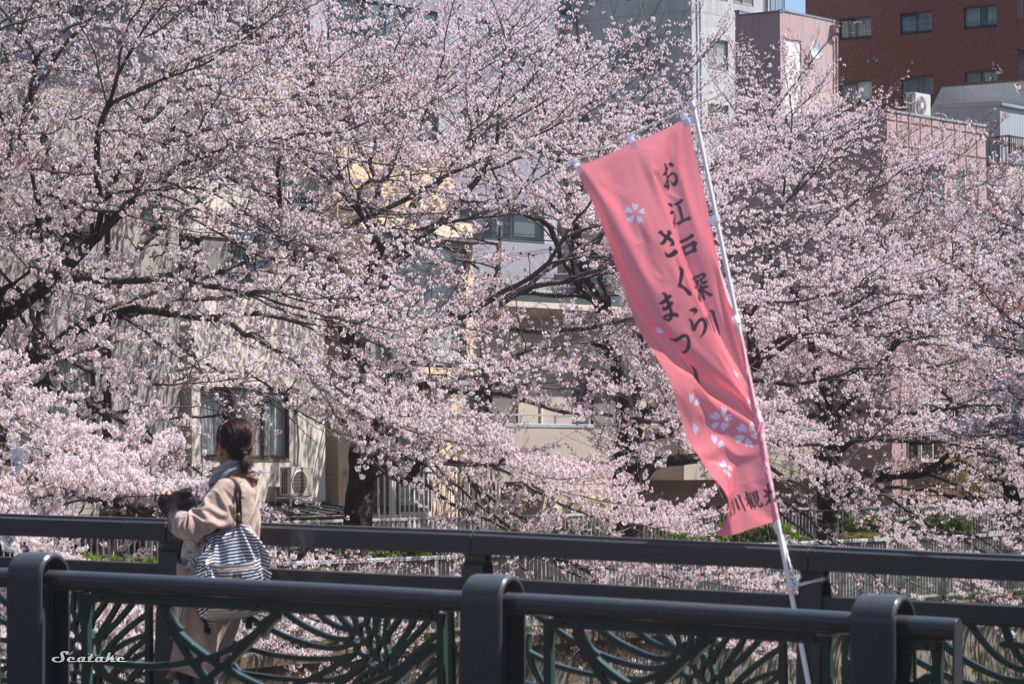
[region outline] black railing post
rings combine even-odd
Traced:
[[[951,684],[963,684],[963,673],[964,669],[963,660],[964,632],[964,626],[961,620],[957,620],[955,626],[953,642],[951,647],[952,653],[952,673]],[[944,658],[940,658],[935,665],[935,672],[942,672]]]
[[[489,574],[493,573],[493,567],[491,555],[476,555],[466,554],[461,571],[461,575],[464,579],[469,577],[474,574],[483,573]]]
[[[60,554],[31,552],[20,554],[12,559],[8,569],[8,679],[12,682],[38,682],[42,684],[65,684],[69,679],[67,658],[60,658],[62,652],[69,650],[69,634],[70,626],[69,597],[67,592],[47,592],[44,586],[44,572],[55,569],[66,570],[68,565]]]
[[[863,595],[855,600],[851,613],[850,640],[850,668],[852,684],[895,684],[897,680],[898,663],[900,652],[897,642],[897,631],[896,616],[901,615],[913,615],[915,611],[910,601],[905,596],[889,594]]]
[[[831,597],[831,586],[828,572],[802,571],[797,597],[797,608],[803,608],[821,610],[825,608],[824,603],[825,599]],[[804,682],[802,667],[798,669],[798,680],[803,684],[822,684],[830,680],[830,669],[831,643],[805,643],[805,649],[812,683]]]
[[[159,607],[146,608],[155,612],[153,621],[154,637],[153,651],[155,655],[155,660],[162,662],[169,662],[171,653],[172,641],[165,622],[159,618]],[[164,541],[159,544],[157,557],[159,574],[173,576],[177,575],[178,560],[181,549],[181,541]],[[155,684],[159,681],[163,681],[163,672],[148,671],[146,677],[147,684]]]
[[[459,657],[459,684],[522,684],[525,680],[525,616],[510,616],[505,614],[503,600],[508,591],[522,592],[522,585],[515,576],[486,574],[471,575],[466,581],[462,591],[460,652]]]

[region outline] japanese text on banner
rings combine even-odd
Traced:
[[[720,534],[731,535],[772,522],[779,516],[762,428],[748,376],[749,372],[718,258],[689,127],[681,123],[579,167],[580,175],[601,220],[638,329],[667,373],[690,445],[725,494],[730,511]]]

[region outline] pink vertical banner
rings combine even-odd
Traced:
[[[779,515],[761,420],[751,388],[749,365],[744,352],[718,257],[690,127],[683,122],[579,167],[579,173],[603,226],[638,329],[669,377],[689,443],[728,500],[729,513],[719,535],[732,535],[773,522]]]

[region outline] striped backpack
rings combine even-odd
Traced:
[[[235,486],[235,526],[213,532],[201,540],[191,576],[205,578],[226,578],[252,580],[269,580],[271,575],[269,553],[252,528],[242,522],[241,488],[236,478],[232,478]],[[228,608],[211,608],[199,607],[197,611],[200,617],[208,623],[215,621],[235,619],[246,619],[252,617],[257,611]]]

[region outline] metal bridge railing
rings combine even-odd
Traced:
[[[533,681],[556,684],[559,669],[557,637],[569,634],[585,651],[600,642],[588,635],[627,631],[635,634],[671,636],[686,646],[690,656],[659,664],[653,678],[635,681],[668,681],[665,673],[703,667],[716,675],[729,674],[719,658],[693,658],[694,654],[720,653],[727,641],[819,642],[845,635],[849,644],[849,684],[878,684],[919,681],[914,653],[923,650],[940,652],[945,641],[954,654],[953,681],[958,681],[962,624],[958,619],[915,616],[912,604],[900,595],[873,595],[859,598],[849,611],[817,610],[569,596],[528,591],[514,576],[473,574],[459,590],[291,581],[257,582],[70,570],[59,554],[22,553],[0,572],[0,583],[7,586],[9,635],[7,666],[9,681],[48,684],[101,681],[137,681],[131,676],[164,670],[172,663],[159,659],[146,628],[153,616],[134,623],[142,629],[141,637],[118,641],[110,635],[129,633],[131,625],[109,625],[110,612],[88,610],[93,606],[159,606],[154,618],[174,623],[170,605],[244,607],[263,612],[253,630],[222,653],[206,653],[193,642],[184,662],[205,672],[198,681],[211,684],[226,675],[243,682],[278,681],[361,681],[428,681],[443,684],[517,684]],[[237,665],[243,653],[282,622],[301,623],[301,612],[320,618],[316,644],[329,655],[289,676],[253,673]],[[360,661],[366,643],[329,629],[333,624],[364,635],[368,625],[390,641],[409,633],[394,627],[393,619],[423,621],[426,617],[433,631],[421,630],[403,653],[412,661],[395,658],[395,649],[382,649]],[[457,669],[451,616],[461,614]],[[526,617],[537,616],[544,622],[543,636],[530,633]],[[593,662],[615,662],[608,652]],[[416,667],[424,676],[404,679]],[[788,677],[783,657],[778,674]],[[591,673],[608,682],[608,673]],[[615,681],[631,681],[619,673]],[[763,678],[757,681],[789,681]]]
[[[476,531],[412,530],[315,525],[265,524],[261,535],[269,547],[374,550],[454,556],[461,565],[461,576],[412,575],[275,568],[274,581],[356,585],[363,587],[411,588],[462,591],[467,580],[477,574],[493,574],[495,566],[508,566],[507,559],[628,563],[676,566],[722,566],[778,571],[781,563],[775,545],[630,538],[581,537]],[[955,582],[1021,581],[1024,577],[1024,558],[1012,555],[951,553],[796,545],[791,548],[792,561],[800,574],[799,607],[821,611],[853,611],[855,597],[833,596],[831,577],[841,573],[942,578]],[[965,667],[971,675],[964,681],[1004,683],[1024,679],[1024,606],[976,604],[968,592],[961,601],[910,601],[916,615],[959,619],[966,626]],[[163,520],[112,518],[66,518],[39,516],[0,516],[0,535],[80,539],[85,538],[148,541],[159,544],[158,562],[149,564],[67,560],[68,569],[144,575],[163,581],[175,572],[178,543],[167,536]],[[692,641],[665,639],[653,645],[636,641],[638,632],[620,641],[607,630],[576,630],[550,616],[530,616],[532,667],[550,657],[564,676],[583,677],[580,682],[594,681],[575,671],[588,669],[585,653],[596,662],[639,657],[627,655],[631,650],[644,651],[648,667],[673,661],[677,654],[694,647]],[[579,597],[583,600],[641,600],[777,608],[788,605],[783,594],[659,587],[623,586],[581,582],[521,579],[525,592],[534,596]],[[843,662],[833,642],[808,644],[814,682],[831,682]],[[918,657],[920,668],[949,671],[956,650],[948,642],[941,653]],[[167,660],[160,643],[168,643],[170,628],[151,610],[148,614],[153,627],[155,657]],[[769,668],[766,642],[761,639],[746,658]],[[642,682],[639,674],[611,681]],[[741,643],[728,657],[738,657],[744,647]],[[779,676],[759,681],[796,681]],[[724,648],[719,640],[706,648]],[[255,681],[292,681],[266,678]],[[11,560],[0,558],[0,568]],[[554,684],[554,680],[529,680]]]

